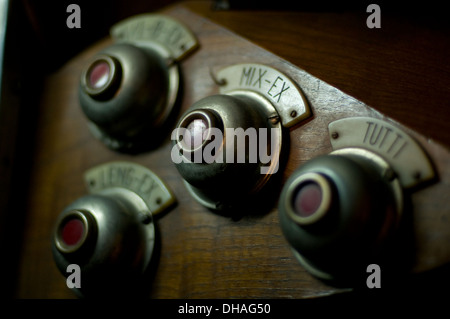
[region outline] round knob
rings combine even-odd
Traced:
[[[209,208],[220,210],[240,206],[251,201],[252,197],[256,196],[278,170],[281,150],[281,124],[270,121],[270,115],[276,114],[272,105],[256,95],[247,92],[230,95],[217,95],[204,98],[193,105],[182,117],[177,126],[177,134],[173,144],[177,146],[181,157],[178,161],[174,161],[189,190],[198,201]]]
[[[346,149],[313,159],[302,166],[289,178],[283,188],[279,203],[280,222],[284,234],[301,264],[314,275],[324,280],[340,285],[353,283],[359,275],[366,273],[366,267],[377,260],[381,262],[387,246],[396,230],[402,210],[402,190],[399,182],[385,161],[373,154],[360,149]]]
[[[118,90],[122,77],[122,68],[120,62],[114,57],[105,54],[96,56],[92,62],[88,66],[82,79],[82,83],[84,92],[95,101],[107,100],[112,98]]]
[[[69,256],[72,254],[88,254],[88,250],[94,246],[98,230],[95,218],[89,211],[81,210],[77,210],[67,210],[60,216],[57,229],[55,233],[55,245],[60,252]]]
[[[103,296],[127,294],[135,292],[142,288],[142,280],[148,272],[154,248],[155,231],[151,216],[142,199],[137,195],[125,189],[113,188],[94,195],[88,195],[80,198],[65,208],[58,218],[54,232],[52,249],[55,261],[62,274],[68,276],[67,267],[71,264],[77,264],[81,271],[81,287],[78,292],[84,296]]]
[[[115,44],[98,53],[87,65],[82,72],[79,94],[80,103],[83,111],[90,122],[91,131],[108,146],[113,149],[121,151],[140,151],[153,146],[160,141],[157,137],[165,134],[151,134],[163,128],[171,113],[177,97],[179,81],[178,69],[176,65],[168,65],[168,58],[163,52],[151,47],[140,47],[130,44]]]

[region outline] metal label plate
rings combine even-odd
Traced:
[[[351,147],[363,148],[372,151],[385,159],[391,166],[398,176],[403,187],[408,188],[412,187],[435,178],[435,170],[428,156],[418,143],[410,136],[402,130],[385,121],[374,118],[366,117],[353,117],[335,121],[329,124],[330,141],[334,150]]]
[[[84,179],[89,192],[93,194],[97,193],[105,189],[116,187],[121,187],[132,191],[141,197],[147,205],[151,213],[155,215],[162,212],[174,204],[176,200],[168,186],[154,173],[148,169],[140,165],[129,162],[110,162],[95,167],[85,172]]]
[[[123,41],[129,42],[138,41],[148,41],[155,42],[164,47],[171,53],[171,57],[176,60],[182,59],[185,55],[198,47],[198,42],[195,36],[188,28],[178,21],[170,17],[160,14],[142,14],[124,20],[114,25],[110,31],[112,37],[118,42]]]
[[[237,64],[224,68],[217,73],[217,79],[223,83],[220,87],[220,92],[225,94],[235,90],[250,90],[259,93],[269,100],[275,107],[280,117],[282,125],[286,127],[291,127],[312,115],[307,101],[297,84],[286,75],[275,69],[265,65],[244,63],[246,64]]]

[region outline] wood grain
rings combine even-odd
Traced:
[[[164,11],[188,25],[200,39],[200,49],[182,62],[185,84],[182,111],[200,98],[217,93],[218,89],[209,76],[210,69],[242,62],[258,62],[274,66],[291,75],[309,96],[315,117],[291,131],[291,152],[283,180],[308,159],[331,150],[327,137],[327,124],[334,119],[357,115],[381,116],[368,105],[417,131],[414,135],[432,155],[440,175],[441,182],[415,194],[413,198],[416,216],[414,226],[418,237],[417,256],[421,263],[417,270],[425,270],[444,265],[450,261],[450,253],[445,244],[450,241],[449,228],[450,208],[445,195],[450,193],[449,130],[449,66],[444,63],[450,45],[446,31],[411,26],[401,21],[387,19],[381,30],[367,30],[363,14],[292,12],[214,12],[203,2],[189,2],[182,6],[177,5]],[[27,188],[24,192],[25,220],[18,231],[22,239],[14,295],[19,298],[74,298],[54,264],[50,249],[51,231],[57,216],[66,205],[86,193],[82,178],[83,172],[92,167],[113,160],[127,160],[144,165],[160,176],[174,191],[178,204],[173,210],[156,222],[161,235],[161,251],[154,280],[149,286],[149,296],[153,298],[306,298],[328,295],[341,291],[312,278],[295,260],[280,230],[276,206],[264,214],[248,214],[237,220],[211,213],[191,198],[169,157],[171,145],[168,139],[157,150],[136,156],[113,153],[90,135],[77,98],[78,81],[81,69],[92,55],[111,42],[107,38],[79,54],[57,71],[46,78],[41,99],[35,103],[39,110],[33,139]],[[328,87],[325,82],[319,89],[315,76],[364,102],[347,97],[339,91],[335,94],[343,100],[327,100],[342,103],[342,111],[335,113],[335,105],[327,106],[316,97]],[[212,19],[276,54],[271,53],[210,22],[202,16]],[[444,143],[444,148],[428,138]],[[434,226],[437,232],[430,233]]]

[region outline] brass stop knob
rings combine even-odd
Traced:
[[[154,173],[142,166],[128,162],[111,162],[90,169],[85,175],[85,181],[90,193],[79,198],[64,208],[57,218],[52,238],[52,250],[56,266],[65,277],[69,276],[67,270],[70,265],[77,265],[80,270],[80,287],[71,287],[77,295],[84,297],[102,297],[137,296],[147,288],[157,257],[157,240],[154,216],[170,208],[176,201],[167,186]]]
[[[158,14],[145,14],[126,19],[113,26],[110,33],[115,43],[95,55],[83,69],[80,82],[79,98],[82,109],[89,121],[89,126],[93,134],[111,149],[126,152],[141,152],[156,147],[168,133],[174,123],[177,107],[181,98],[181,69],[178,62],[199,45],[196,38],[184,25],[172,18]]]

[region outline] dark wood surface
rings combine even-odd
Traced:
[[[30,143],[24,152],[28,159],[19,200],[23,219],[14,232],[17,239],[17,267],[13,277],[13,296],[20,298],[74,298],[52,260],[50,245],[51,231],[57,216],[66,205],[86,193],[82,178],[83,171],[111,160],[129,160],[147,166],[160,176],[173,190],[179,202],[178,206],[158,221],[161,235],[161,254],[154,281],[149,288],[149,296],[156,298],[305,298],[327,295],[340,291],[313,278],[297,263],[281,233],[276,208],[261,216],[252,214],[236,220],[211,213],[195,202],[186,191],[177,172],[169,158],[170,144],[168,140],[157,150],[136,156],[115,153],[107,149],[90,134],[78,103],[77,92],[80,70],[89,58],[111,41],[105,38],[79,54],[44,79],[41,96],[33,105],[38,110],[33,129],[29,134]],[[201,33],[201,49],[182,62],[186,81],[186,90],[182,107],[186,108],[201,97],[217,93],[217,89],[207,76],[200,77],[207,69],[202,63],[210,62],[224,65],[237,60],[240,50],[248,48],[249,56],[241,55],[242,60],[272,63],[293,73],[297,67],[330,84],[419,133],[419,140],[426,143],[430,139],[439,143],[430,142],[429,151],[439,155],[439,169],[446,181],[449,175],[448,150],[450,145],[449,112],[450,97],[449,30],[444,23],[421,21],[402,15],[382,16],[382,29],[368,29],[365,24],[366,12],[325,12],[243,11],[212,11],[209,2],[186,2],[184,7],[199,15],[198,19],[187,19],[194,29]],[[284,180],[308,157],[329,151],[324,128],[312,122],[292,132],[291,156],[284,174]],[[449,191],[447,186],[435,189],[440,199],[435,206],[436,214],[426,226],[436,226],[442,235],[439,240],[448,241],[448,218],[450,207],[444,196]],[[443,265],[450,260],[447,249],[431,249],[426,257],[432,267]],[[275,56],[226,32],[215,33],[218,27],[202,21],[200,17],[205,17],[266,49]],[[310,142],[316,145],[314,149],[305,153],[298,151],[303,145],[300,133],[310,134]],[[429,207],[430,190],[418,196],[419,207]],[[348,115],[373,113],[364,108],[345,110]],[[208,52],[208,58],[200,59],[200,50]],[[278,62],[276,55],[293,64]],[[426,243],[419,249],[423,252],[429,248]],[[310,130],[321,127],[323,132]]]

